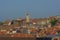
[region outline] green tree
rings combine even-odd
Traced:
[[[52,27],[53,26],[57,23],[58,20],[55,19],[50,21]]]
[[[4,23],[0,21],[0,26],[4,24]]]

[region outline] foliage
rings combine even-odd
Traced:
[[[0,25],[3,25],[4,23],[0,21]]]
[[[58,20],[55,19],[50,21],[52,27],[53,26],[57,23]]]

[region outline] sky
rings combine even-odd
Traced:
[[[2,20],[11,19],[20,18],[18,17],[23,18],[25,18],[26,13],[29,12],[30,13],[30,17],[33,18],[39,18],[51,16],[60,15],[60,0],[0,0],[0,22]]]

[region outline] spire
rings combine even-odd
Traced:
[[[29,14],[29,12],[27,12],[26,15],[27,17]]]

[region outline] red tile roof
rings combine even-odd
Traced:
[[[12,34],[9,36],[14,37],[35,37],[31,34],[22,34],[16,33],[18,34]]]

